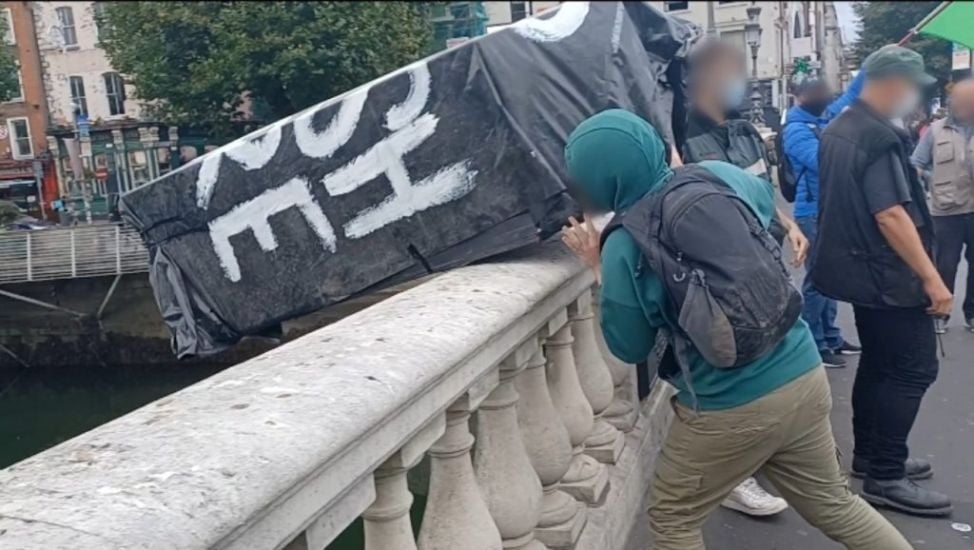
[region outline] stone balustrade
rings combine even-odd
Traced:
[[[643,547],[645,500],[656,447],[668,421],[667,392],[661,384],[643,404],[634,400],[634,370],[606,357],[593,310],[592,275],[557,244],[543,244],[494,261],[449,272],[329,326],[230,369],[0,472],[0,548],[15,550],[202,549],[248,549],[322,550],[358,517],[363,519],[366,550],[617,549]],[[426,499],[419,533],[412,532],[410,475],[421,470]]]

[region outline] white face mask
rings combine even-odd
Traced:
[[[744,102],[747,90],[747,81],[743,78],[735,78],[725,84],[722,94],[723,107],[726,109],[735,109],[741,106]]]
[[[896,119],[901,119],[914,112],[919,105],[921,100],[921,96],[919,91],[915,89],[911,89],[895,107],[891,114],[891,118]]]

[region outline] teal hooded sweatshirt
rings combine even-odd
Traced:
[[[574,190],[588,207],[604,211],[623,211],[645,195],[660,187],[674,175],[668,164],[667,149],[656,131],[647,121],[628,111],[615,109],[602,112],[582,122],[569,136],[564,155]],[[621,227],[607,238],[602,250],[601,327],[611,353],[628,363],[645,361],[652,351],[657,331],[662,327],[676,328],[678,316],[658,277],[648,269],[639,269],[641,253],[634,239]],[[709,364],[693,349],[689,354],[689,370],[699,410],[722,410],[744,405],[776,390],[818,366],[821,359],[812,335],[804,321],[799,319],[776,348],[753,363],[734,368],[717,368]],[[769,183],[725,162],[705,161],[698,164],[726,182],[751,208],[766,228],[775,212],[773,189]],[[690,408],[695,405],[682,373],[669,380],[677,388],[679,401]]]

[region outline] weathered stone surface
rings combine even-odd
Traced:
[[[573,498],[557,487],[570,466],[572,454],[572,447],[569,434],[552,402],[546,379],[546,359],[536,341],[532,345],[532,355],[527,362],[525,371],[516,379],[517,390],[522,396],[521,404],[517,408],[519,426],[526,451],[543,487],[542,509],[536,533],[537,538],[550,548],[570,548],[577,539],[586,520],[586,510]]]
[[[516,354],[501,364],[499,385],[481,405],[478,411],[477,442],[474,456],[478,482],[491,515],[501,535],[504,549],[521,550],[531,550],[537,547],[534,532],[540,520],[543,495],[542,485],[527,453],[518,424],[516,407],[520,398],[513,381],[524,368],[537,344],[535,339],[530,339],[527,346],[521,348],[524,352]]]
[[[501,536],[476,481],[470,454],[475,439],[469,431],[470,410],[466,407],[466,399],[460,399],[447,412],[447,426],[445,434],[430,449],[431,474],[428,500],[417,545],[420,550],[450,550],[461,547],[473,550],[503,550]]]
[[[447,505],[454,491],[462,489],[464,534],[454,531],[452,539],[428,536],[424,548],[498,548],[608,550],[645,548],[645,508],[655,455],[669,424],[668,386],[661,383],[641,406],[639,417],[611,468],[581,453],[552,402],[538,335],[554,337],[556,362],[569,366],[572,353],[566,307],[591,284],[591,275],[555,244],[508,256],[503,261],[463,269],[432,280],[344,320],[231,369],[0,472],[0,548],[17,550],[194,549],[321,548],[358,515],[366,518],[370,549],[413,550],[405,510],[409,500],[404,475],[435,442],[430,500],[438,502],[441,521],[460,507]],[[495,451],[516,446],[510,430],[520,431],[525,454],[544,487],[539,520],[533,535],[522,531],[538,517],[526,507],[526,517],[490,518],[490,505],[510,498],[512,486],[493,483],[511,467]],[[464,417],[479,405],[490,418],[476,427],[493,448],[483,459],[492,464],[486,505],[470,466],[470,437]],[[588,405],[572,369],[560,368],[552,386]],[[528,367],[512,381],[504,372],[521,365]],[[445,418],[450,405],[454,421],[447,435]],[[562,490],[596,506],[587,509]],[[514,388],[521,394],[518,404],[510,408]]]
[[[0,472],[0,547],[90,550],[113,548],[245,549],[274,548],[298,535],[325,513],[360,515],[370,503],[344,501],[348,488],[371,479],[372,473],[467,390],[592,284],[592,277],[559,244],[544,245],[507,256],[503,260],[451,272],[161,400]]]
[[[646,513],[649,501],[649,491],[653,476],[656,458],[669,427],[672,411],[669,405],[669,399],[672,395],[672,388],[664,383],[658,383],[650,395],[641,405],[639,418],[633,430],[626,435],[627,443],[616,465],[609,469],[611,479],[609,492],[602,507],[589,509],[590,523],[582,533],[576,548],[580,550],[645,550],[652,547],[648,542],[648,519]]]

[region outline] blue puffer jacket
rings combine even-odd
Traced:
[[[793,216],[797,218],[818,215],[819,180],[818,175],[818,154],[819,140],[814,131],[814,127],[823,128],[857,98],[862,88],[864,80],[864,72],[860,71],[859,75],[852,82],[845,92],[828,106],[821,116],[817,117],[797,105],[789,110],[783,128],[783,150],[788,156],[798,181]]]

